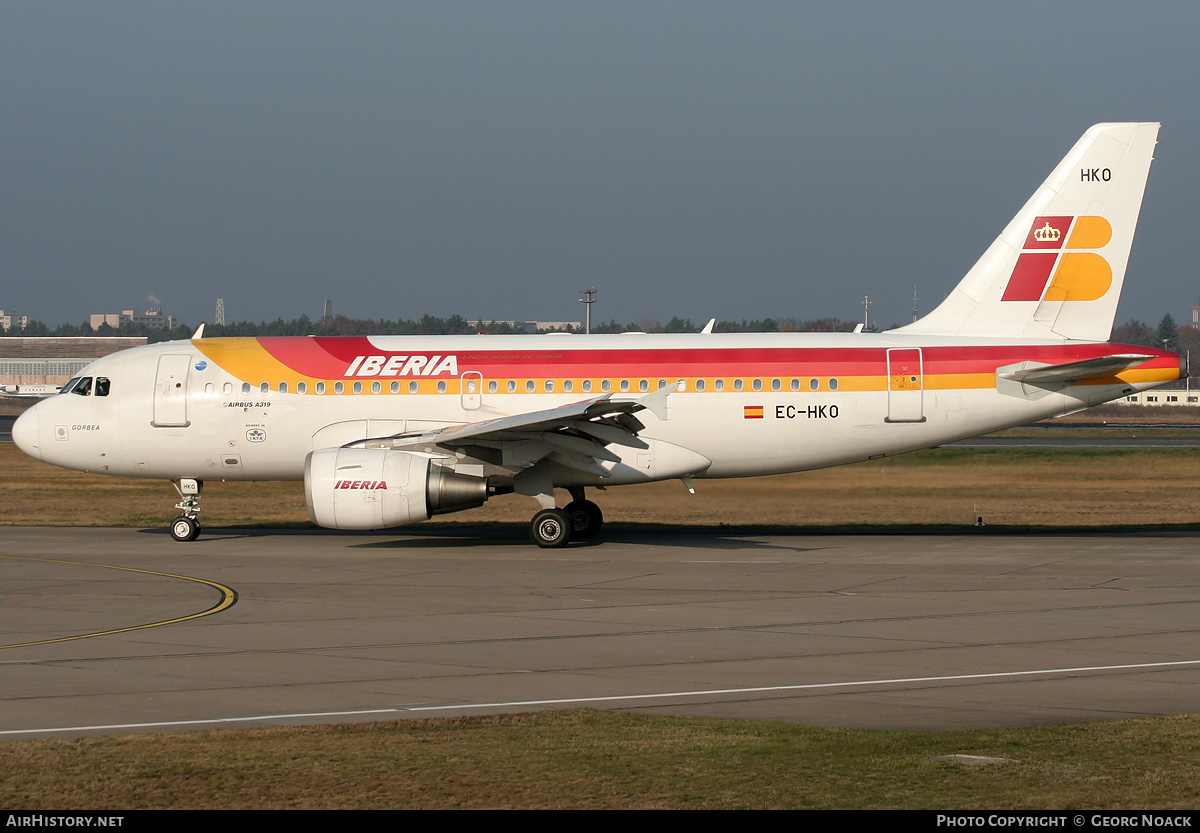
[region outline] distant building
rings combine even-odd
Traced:
[[[1154,406],[1187,406],[1196,407],[1200,406],[1200,391],[1161,388],[1152,391],[1130,394],[1122,399],[1114,400],[1112,404],[1130,404]]]
[[[578,332],[582,331],[582,323],[577,321],[528,321],[506,320],[489,320],[477,322],[486,325],[507,325],[526,333],[536,333],[543,330],[554,331],[573,331]]]
[[[28,323],[28,317],[24,315],[18,315],[12,310],[6,310],[0,309],[0,330],[8,331],[14,327],[18,329],[24,329]]]
[[[146,337],[47,337],[43,338],[25,337],[0,338],[0,385],[62,385],[95,359],[128,348],[147,343]]]
[[[161,305],[153,305],[143,313],[138,313],[131,309],[127,309],[118,314],[91,314],[90,319],[90,325],[93,330],[99,329],[102,325],[106,324],[116,329],[126,324],[142,325],[151,328],[175,328],[179,323],[177,317],[169,315],[163,315]]]

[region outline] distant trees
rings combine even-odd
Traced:
[[[1157,340],[1157,334],[1145,323],[1137,319],[1132,319],[1125,323],[1114,327],[1110,340],[1119,343],[1151,347],[1157,347],[1162,346]]]
[[[241,336],[425,335],[468,334],[514,334],[523,332],[504,322],[494,323],[477,319],[473,321],[458,315],[442,318],[426,314],[417,319],[357,319],[337,316],[329,323],[315,322],[306,315],[290,320],[279,318],[271,322],[236,322],[224,325],[206,325],[204,337]],[[152,342],[189,339],[195,330],[191,325],[154,329],[130,323],[115,328],[105,323],[94,331],[87,321],[78,325],[64,324],[52,329],[39,320],[30,320],[25,328],[0,332],[0,337],[141,336]],[[1189,326],[1180,327],[1168,312],[1155,328],[1136,318],[1114,327],[1110,341],[1120,343],[1167,349],[1178,352],[1195,351],[1200,358],[1200,328]],[[714,328],[714,332],[850,332],[859,322],[830,317],[807,320],[790,317],[719,321]],[[698,332],[704,325],[675,315],[664,325],[657,319],[647,318],[624,324],[612,319],[608,322],[593,324],[592,333],[617,333],[631,331],[666,333]]]
[[[1161,346],[1168,350],[1175,351],[1179,348],[1179,337],[1175,321],[1168,312],[1160,321],[1157,332],[1157,338]]]

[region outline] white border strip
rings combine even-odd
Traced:
[[[622,701],[643,701],[687,697],[699,697],[878,686],[918,683],[966,681],[1084,673],[1177,668],[1200,665],[1199,660],[1181,661],[970,674],[789,685],[588,697],[359,710],[260,715],[239,717],[31,729],[0,731],[0,736],[12,736],[42,734],[210,726],[267,721],[390,715],[404,716],[419,713],[529,707],[548,707]]]

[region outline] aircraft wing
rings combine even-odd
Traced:
[[[677,383],[637,397],[608,394],[549,409],[449,427],[420,434],[405,434],[353,443],[357,447],[379,447],[428,453],[434,450],[469,457],[500,468],[518,470],[532,466],[541,460],[548,459],[568,467],[602,477],[609,476],[599,461],[620,462],[620,457],[608,449],[609,444],[644,450],[650,446],[636,435],[646,427],[634,414],[648,409],[665,420],[667,397],[681,386]]]
[[[1141,354],[1119,354],[1054,365],[1047,365],[1034,362],[1026,362],[1019,365],[1000,368],[997,374],[1003,378],[1024,383],[1037,384],[1071,384],[1093,378],[1111,376],[1151,360],[1156,356]]]

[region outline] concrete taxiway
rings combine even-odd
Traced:
[[[1200,710],[1200,571],[1195,567],[1200,535],[1018,537],[990,527],[937,536],[752,534],[606,530],[603,541],[555,551],[532,547],[521,530],[427,527],[365,535],[303,530],[207,530],[198,542],[177,545],[162,530],[1,528],[0,540],[0,738],[438,716],[574,706],[883,728],[979,727],[1106,719]]]

